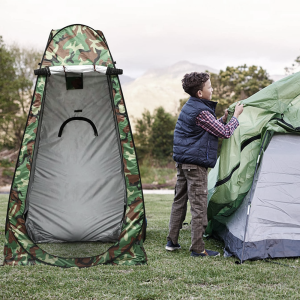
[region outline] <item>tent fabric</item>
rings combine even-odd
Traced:
[[[126,188],[123,173],[121,169],[121,162],[116,132],[108,83],[106,76],[100,76],[94,77],[84,76],[84,89],[70,91],[66,90],[65,77],[53,75],[48,78],[46,96],[44,102],[43,115],[40,133],[38,150],[35,158],[34,179],[27,194],[28,210],[26,225],[30,237],[36,243],[49,242],[97,241],[108,242],[117,241],[120,233],[126,194]],[[96,125],[96,131],[102,134],[95,136],[91,124],[74,119],[65,126],[61,138],[58,134],[63,123],[74,116],[84,117]]]
[[[299,134],[300,130],[300,73],[296,73],[270,85],[242,102],[245,106],[244,111],[239,117],[240,126],[236,130],[231,138],[223,141],[221,152],[215,168],[209,172],[208,187],[209,191],[208,196],[208,219],[209,221],[206,233],[224,238],[224,232],[228,231],[228,222],[232,219],[240,219],[239,228],[245,222],[247,215],[249,195],[246,197],[252,185],[256,164],[260,165],[262,158],[267,160],[265,151],[276,133],[289,134]],[[241,205],[246,205],[241,217],[236,212]],[[244,233],[242,229],[236,238],[244,240]],[[230,107],[230,115],[233,115],[235,104]],[[253,212],[251,206],[249,221],[250,223]],[[259,241],[267,241],[268,237],[264,236]],[[257,239],[257,231],[252,238]],[[286,151],[289,150],[292,154],[292,149],[287,148]],[[228,242],[225,239],[225,248]],[[225,235],[229,240],[229,235]],[[283,239],[283,237],[278,237],[278,239]]]
[[[232,253],[240,259],[246,260],[250,259],[274,257],[291,257],[300,255],[299,247],[300,243],[300,220],[299,216],[300,190],[300,158],[299,153],[300,139],[300,135],[284,134],[275,134],[266,150],[252,188],[252,194],[249,191],[242,204],[235,213],[230,216],[226,224],[226,230],[219,235],[226,241],[226,247],[228,254]],[[251,205],[246,233],[244,238],[248,205],[250,199]],[[244,252],[242,255],[242,246],[245,238]]]
[[[97,72],[97,73],[105,75],[108,67],[96,65],[98,66],[90,65],[72,65],[70,66],[53,66],[49,67],[49,68],[51,75],[58,74],[63,74],[63,76],[66,72],[77,73],[88,73]]]
[[[74,103],[68,106],[64,103],[59,110],[54,88],[48,93],[48,88],[57,80],[61,82],[54,74],[49,77],[38,75],[37,80],[11,189],[9,200],[5,234],[4,265],[24,265],[45,264],[62,267],[88,267],[103,264],[122,264],[126,265],[145,264],[147,259],[143,244],[145,236],[145,211],[140,177],[130,125],[118,77],[114,75],[102,77],[107,79],[105,91],[96,100],[87,92],[87,99],[74,98]],[[96,164],[103,168],[109,182],[102,176],[104,195],[112,199],[112,193],[116,193],[116,198],[121,207],[118,212],[111,212],[112,224],[111,233],[118,232],[118,241],[105,252],[94,257],[76,258],[64,258],[53,255],[44,251],[31,239],[26,226],[27,220],[39,223],[40,214],[34,211],[33,206],[39,192],[47,194],[44,198],[45,203],[50,192],[56,192],[55,187],[43,177],[53,174],[53,170],[46,170],[44,164],[51,165],[47,160],[56,163],[55,159],[60,155],[61,151],[55,155],[49,154],[48,150],[42,147],[47,145],[55,151],[55,144],[62,147],[62,152],[66,153],[67,141],[74,147],[82,148],[75,142],[79,140],[75,132],[85,135],[82,141],[89,143],[90,147],[84,146],[80,151],[83,160],[96,156]],[[114,68],[114,63],[103,33],[83,25],[72,25],[59,30],[52,31],[40,67],[63,66],[93,65]],[[114,155],[115,163],[107,164],[105,158],[101,159],[96,155],[99,148],[100,154],[106,152],[107,144],[97,143],[90,124],[79,121],[72,121],[66,125],[61,138],[56,136],[58,127],[65,118],[78,116],[74,110],[80,110],[95,123],[100,137],[99,141],[109,140],[117,136],[118,143],[113,142],[106,155],[111,160]],[[97,167],[88,162],[84,172],[92,182],[98,181],[92,178],[91,170],[98,172]],[[98,80],[101,86],[101,78],[94,75],[93,79],[83,77],[83,82],[89,85]],[[87,196],[99,195],[100,191],[96,187],[92,187],[89,191],[86,187]],[[104,114],[104,119],[99,118],[94,109],[101,114],[103,104],[104,111],[108,111],[111,105],[111,114]],[[73,175],[72,164],[68,164],[69,179],[79,173],[77,169]],[[60,176],[67,171],[62,168],[51,177]],[[52,116],[56,116],[48,127],[44,121]],[[86,108],[95,101],[99,101],[97,108]],[[70,160],[80,160],[72,150]],[[76,188],[73,184],[68,191],[74,194]],[[94,209],[95,202],[88,204],[89,198],[83,200]],[[74,208],[77,214],[81,206],[77,203]],[[105,204],[107,213],[112,208],[109,204]],[[68,93],[77,93],[83,90],[69,90]],[[119,171],[113,175],[114,169],[120,164]],[[87,106],[77,108],[78,104],[86,104]],[[38,180],[42,182],[41,187],[37,186]],[[98,87],[93,87],[92,91],[97,92]],[[70,202],[72,197],[68,196],[66,202]],[[107,91],[107,83],[109,87],[109,98]],[[84,174],[79,174],[81,180]],[[64,153],[64,160],[68,158]],[[51,115],[52,110],[57,112]],[[108,137],[108,132],[113,133]],[[75,137],[71,142],[70,137]],[[59,196],[64,196],[61,191]],[[84,214],[89,214],[87,209]],[[31,232],[32,237],[36,232]],[[88,222],[92,224],[92,218]],[[46,190],[42,189],[47,185]],[[112,234],[112,238],[117,235]]]

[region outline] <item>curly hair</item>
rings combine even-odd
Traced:
[[[182,86],[185,92],[189,94],[190,96],[195,97],[196,97],[197,92],[200,90],[202,90],[205,83],[210,77],[208,73],[203,73],[193,72],[189,74],[185,74],[183,79],[182,80]]]

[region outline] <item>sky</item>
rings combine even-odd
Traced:
[[[33,47],[44,50],[50,30],[62,28],[71,24],[83,24],[103,31],[118,68],[122,68],[125,75],[136,78],[150,69],[169,66],[183,60],[202,65],[206,65],[216,69],[224,69],[228,66],[237,66],[242,64],[262,66],[269,74],[276,75],[285,74],[284,68],[291,65],[300,53],[300,0],[294,0],[183,0],[109,0],[87,0],[53,0],[49,1],[25,0],[0,0],[0,33],[7,44],[15,42],[24,47]]]

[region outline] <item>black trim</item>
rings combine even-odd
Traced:
[[[107,66],[106,75],[119,75],[123,74],[123,70],[121,69],[119,69],[108,67]]]
[[[98,136],[98,133],[96,127],[92,121],[86,118],[82,117],[73,117],[68,119],[61,125],[61,126],[59,130],[58,137],[61,137],[62,135],[63,130],[66,124],[70,122],[71,121],[77,120],[84,121],[88,122],[92,127],[94,131],[95,136]]]
[[[49,76],[50,78],[51,74],[50,70],[48,66],[44,67],[46,68],[42,68],[34,70],[34,75],[40,75]]]
[[[293,127],[293,126],[282,119],[276,118],[274,118],[269,121],[276,120],[282,122],[283,124],[287,126],[296,131],[300,131],[300,127],[295,127],[297,128]]]
[[[239,162],[232,170],[230,174],[228,176],[221,180],[217,181],[215,187],[217,187],[225,183],[230,180],[234,172],[239,168],[240,164]],[[247,146],[252,142],[256,140],[261,139],[261,134],[254,136],[246,140],[241,143],[241,152],[243,151],[246,146]]]
[[[217,187],[225,183],[230,180],[230,179],[235,171],[239,168],[240,164],[241,163],[237,163],[239,164],[234,167],[229,175],[223,179],[218,181],[215,186],[216,187]]]
[[[253,137],[246,140],[242,142],[241,146],[241,150],[242,152],[244,148],[252,142],[256,140],[261,139],[261,134],[260,134],[256,136],[253,136]]]

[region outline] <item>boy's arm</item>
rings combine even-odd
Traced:
[[[226,124],[226,121],[225,123],[223,118],[225,117],[223,116],[220,118],[216,120],[222,123],[222,124]]]
[[[226,124],[227,119],[228,115],[228,110],[227,108],[224,112],[224,114],[220,119],[219,117],[218,121],[224,124]]]
[[[216,120],[215,118],[210,112],[206,111],[202,111],[196,118],[196,125],[200,126],[201,127],[205,130],[214,135],[220,138],[224,138],[227,139],[232,135],[234,131],[239,125],[239,123],[236,117],[232,117],[229,123],[228,124],[224,124],[220,119]]]

